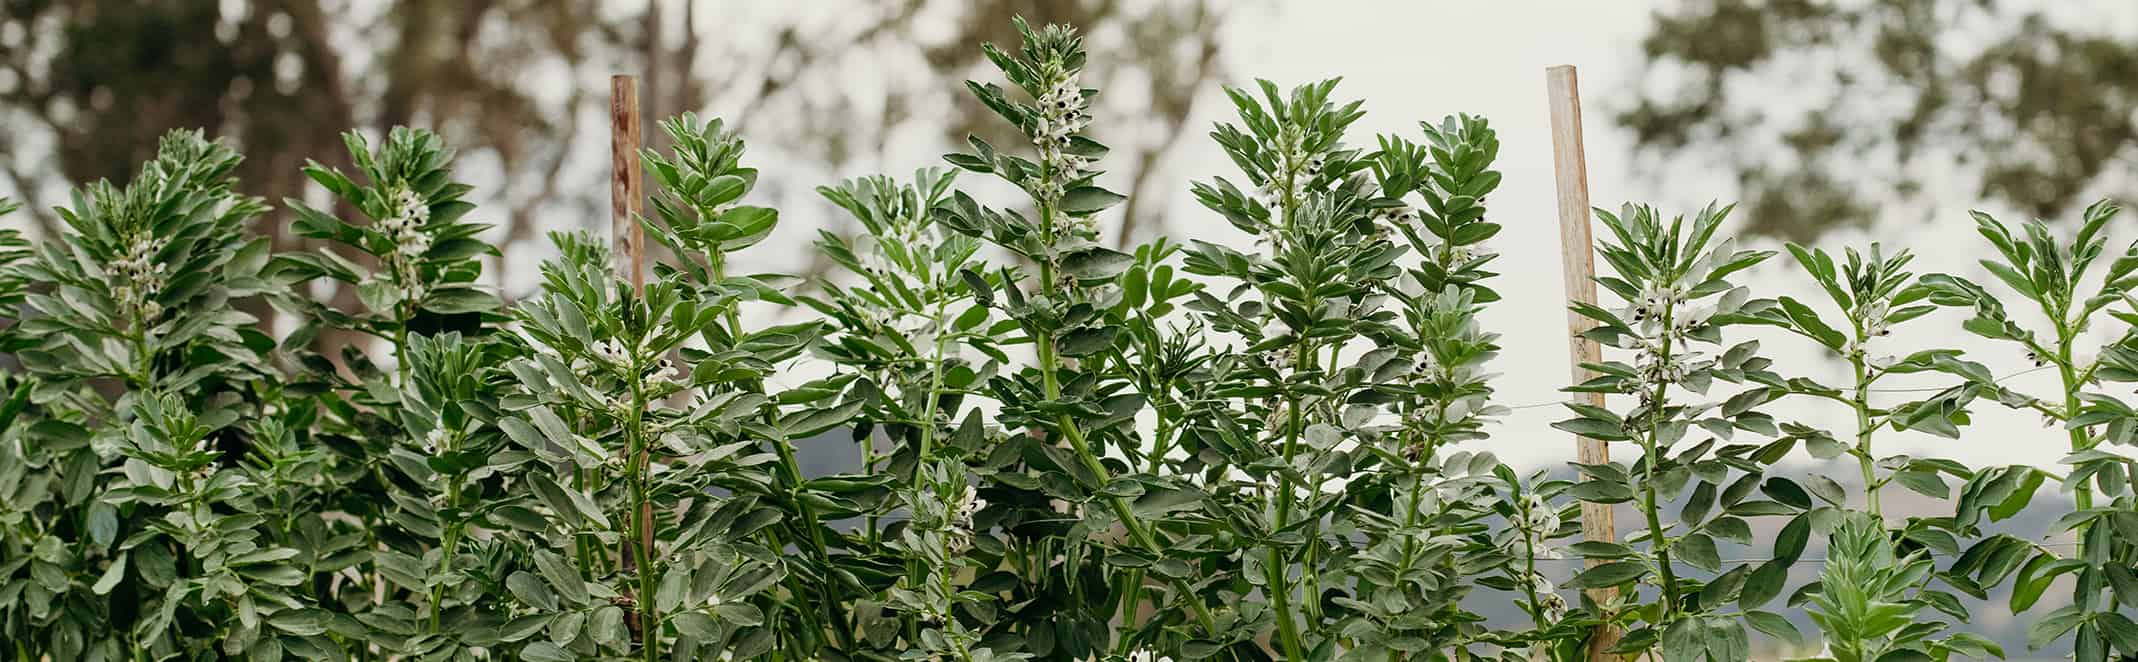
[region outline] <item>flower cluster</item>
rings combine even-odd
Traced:
[[[1674,384],[1686,378],[1693,368],[1692,361],[1694,354],[1681,348],[1674,348],[1670,356],[1665,357],[1658,343],[1653,341],[1641,340],[1635,363],[1636,370],[1645,382],[1652,383]],[[1642,398],[1652,397],[1652,393],[1643,390]]]
[[[166,241],[153,237],[138,237],[128,244],[124,257],[107,264],[106,270],[119,276],[118,283],[112,292],[121,310],[138,310],[143,323],[158,317],[163,312],[161,305],[153,299],[166,283],[167,265],[157,261],[155,256],[163,247]]]
[[[1276,156],[1277,168],[1257,186],[1254,197],[1255,202],[1268,209],[1280,209],[1288,199],[1296,201],[1300,192],[1323,173],[1328,164],[1328,154],[1319,152],[1307,152],[1304,133],[1297,126],[1287,125],[1280,130],[1276,143],[1264,145],[1262,149]]]
[[[1890,334],[1889,322],[1888,318],[1890,311],[1888,302],[1882,299],[1873,299],[1864,303],[1860,312],[1865,336],[1885,336]]]
[[[391,215],[378,221],[376,229],[395,243],[397,255],[410,259],[420,256],[430,249],[431,239],[422,227],[430,220],[430,206],[417,194],[411,190],[404,188],[396,192]]]
[[[1038,99],[1040,115],[1036,121],[1034,143],[1039,153],[1044,176],[1039,194],[1044,199],[1057,200],[1062,196],[1065,184],[1083,175],[1091,166],[1089,158],[1070,152],[1076,135],[1087,127],[1092,118],[1088,110],[1088,101],[1078,83],[1078,72],[1071,70],[1063,73],[1048,92]]]
[[[373,227],[393,243],[394,251],[387,256],[392,278],[403,301],[414,303],[428,293],[419,270],[418,259],[431,248],[432,239],[423,227],[430,220],[430,208],[422,198],[411,190],[403,188],[394,194],[388,216],[377,221]]]
[[[1387,226],[1395,226],[1416,227],[1420,220],[1417,210],[1406,203],[1405,205],[1376,209],[1371,214],[1371,218],[1375,223],[1376,228]]]
[[[1556,623],[1563,619],[1569,609],[1569,605],[1565,598],[1558,593],[1558,586],[1542,573],[1534,573],[1532,577],[1533,589],[1542,608],[1548,623]],[[1549,558],[1559,558],[1555,555]],[[1547,558],[1540,555],[1538,558]]]
[[[441,422],[440,426],[434,428],[423,436],[422,440],[423,448],[427,453],[436,453],[447,448],[448,440],[448,434]]]
[[[595,342],[589,349],[601,360],[614,366],[626,366],[630,365],[631,358],[624,345],[613,337]]]
[[[1861,331],[1860,338],[1851,338],[1844,350],[1847,354],[1854,355],[1866,352],[1872,339],[1890,335],[1890,305],[1886,300],[1871,298],[1862,302],[1857,312]],[[1880,361],[1890,361],[1890,358],[1881,358]]]
[[[986,500],[978,497],[976,489],[970,485],[966,485],[950,508],[945,529],[946,546],[953,553],[962,553],[969,548],[974,533],[973,524],[975,515],[988,504]]]
[[[1643,289],[1638,300],[1627,316],[1632,322],[1644,324],[1653,323],[1660,324],[1672,308],[1687,303],[1687,294],[1683,288],[1673,285],[1668,287],[1651,285]]]
[[[1444,243],[1434,248],[1429,257],[1436,259],[1441,268],[1450,270],[1467,263],[1479,257],[1477,249],[1469,245],[1457,245]]]
[[[1525,543],[1536,559],[1554,559],[1561,558],[1559,551],[1550,545],[1549,541],[1552,534],[1560,528],[1562,522],[1557,510],[1547,500],[1534,493],[1526,495],[1516,526],[1526,538]]]

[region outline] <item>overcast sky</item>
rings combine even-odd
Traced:
[[[1414,122],[1460,111],[1487,116],[1499,132],[1504,183],[1489,200],[1491,218],[1507,229],[1490,243],[1500,253],[1498,290],[1507,297],[1485,314],[1487,327],[1503,334],[1498,387],[1506,405],[1563,400],[1555,390],[1568,379],[1561,273],[1544,68],[1566,63],[1578,67],[1585,105],[1588,173],[1593,205],[1614,208],[1628,200],[1651,202],[1671,212],[1692,212],[1713,198],[1729,202],[1732,178],[1697,166],[1637,169],[1628,134],[1613,127],[1609,116],[1631,100],[1619,92],[1642,82],[1639,43],[1651,20],[1646,3],[1517,1],[1486,3],[1393,3],[1357,2],[1278,3],[1268,12],[1246,12],[1231,26],[1226,44],[1233,70],[1289,84],[1342,74],[1341,95],[1368,99],[1359,131],[1417,133]],[[1964,193],[1942,196],[1950,207],[1906,210],[1870,229],[1830,233],[1820,243],[1832,249],[1876,241],[1917,251],[1917,273],[1948,272],[1984,281],[1988,275],[1974,263],[1986,250],[1965,212],[1974,205]],[[1977,424],[1962,442],[1911,433],[1880,435],[1881,451],[1956,458],[1975,466],[2017,462],[2050,464],[2067,452],[2064,433],[2042,427],[2040,419],[1989,404],[1978,408]],[[1912,322],[1873,352],[1903,353],[1933,346],[1960,347],[2001,375],[2032,367],[2007,347],[1988,344],[1960,331],[1958,315],[1942,313]],[[1560,463],[1571,456],[1570,436],[1547,427],[1563,413],[1555,407],[1519,410],[1483,445],[1511,460]],[[1762,332],[1763,348],[1784,373],[1844,381],[1846,365],[1825,357],[1795,336]],[[1741,279],[1760,296],[1792,295],[1818,306],[1827,301],[1783,254]],[[1229,170],[1218,149],[1203,140],[1175,165],[1199,178]],[[1775,408],[1774,413],[1836,429],[1853,425],[1845,409],[1798,405]],[[2129,26],[2132,8],[2082,2],[2058,20],[2110,20]],[[1238,234],[1188,200],[1179,200],[1179,218],[1197,234]],[[2040,371],[2007,382],[2040,394],[2056,393],[2054,371]],[[1922,395],[1887,394],[1883,403],[1899,403]],[[2118,245],[2138,236],[2125,221]],[[1746,90],[1748,94],[1785,98],[1775,90]]]

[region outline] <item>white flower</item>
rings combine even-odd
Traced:
[[[420,227],[430,220],[430,209],[428,203],[411,190],[403,189],[395,192],[388,217],[377,220],[374,228],[394,243],[396,254],[410,258],[419,256],[431,247],[431,237]],[[400,270],[403,281],[414,280],[413,270]]]
[[[430,217],[430,210],[428,204],[412,190],[404,189],[397,193],[397,204],[400,217],[417,224],[427,223]]]
[[[418,257],[429,249],[431,242],[428,236],[420,232],[404,232],[397,239],[397,252],[406,257]]]
[[[1562,619],[1568,610],[1568,605],[1564,597],[1557,593],[1557,587],[1542,574],[1532,575],[1534,591],[1548,623],[1556,623]]]
[[[1860,313],[1865,335],[1870,336],[1884,336],[1890,334],[1889,321],[1889,303],[1884,300],[1874,299],[1863,304]]]
[[[1038,99],[1039,117],[1035,120],[1033,142],[1039,153],[1043,171],[1048,173],[1035,191],[1042,199],[1055,200],[1062,196],[1064,183],[1079,178],[1091,168],[1089,158],[1067,152],[1076,135],[1087,127],[1091,118],[1087,108],[1088,101],[1077,81],[1078,73],[1072,70],[1063,75],[1048,92]]]
[[[616,340],[612,338],[596,342],[591,349],[597,357],[607,362],[615,364],[622,364],[626,362],[628,357],[622,344]]]

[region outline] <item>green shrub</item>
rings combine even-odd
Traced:
[[[1254,250],[1160,238],[1122,252],[1102,243],[1097,219],[1125,199],[1099,184],[1107,147],[1090,137],[1083,43],[1072,29],[1019,26],[1017,51],[985,50],[1007,83],[971,83],[972,93],[1030,144],[980,141],[906,181],[870,176],[819,190],[855,223],[815,242],[838,271],[817,279],[737,272],[732,257],[769,237],[780,213],[747,203],[759,174],[724,124],[686,115],[661,123],[671,149],[641,155],[655,189],[643,228],[665,254],[641,289],[615,270],[602,240],[560,233],[536,294],[508,305],[478,283],[492,248],[439,137],[397,127],[376,147],[349,133],[352,173],[307,166],[336,212],[284,201],[310,251],[276,254],[249,228],[269,208],[228,177],[239,155],[194,133],[173,133],[128,186],[86,185],[37,247],[0,231],[0,351],[11,357],[0,388],[0,647],[17,660],[306,659],[1581,660],[1605,652],[1677,660],[1746,660],[1755,630],[1830,660],[1945,660],[2004,655],[1989,639],[1954,631],[1996,589],[2023,613],[2068,574],[2074,600],[2036,618],[2031,645],[2069,639],[2083,661],[2138,658],[2138,510],[2130,454],[2138,413],[2113,383],[2138,381],[2138,244],[2093,276],[2114,208],[2093,207],[2073,237],[1979,220],[1999,257],[1985,267],[2046,321],[2018,323],[1990,290],[1952,275],[1912,276],[1906,252],[1788,250],[1834,306],[1760,297],[1729,278],[1773,255],[1721,237],[1727,207],[1671,219],[1647,206],[1600,214],[1611,306],[1575,305],[1608,353],[1574,391],[1613,394],[1608,406],[1572,405],[1560,429],[1638,449],[1632,461],[1522,474],[1492,457],[1497,337],[1478,322],[1492,290],[1496,133],[1482,118],[1458,115],[1357,148],[1361,103],[1336,99],[1336,81],[1226,90],[1239,116],[1211,134],[1239,170],[1192,186],[1199,203],[1256,241]],[[1877,451],[1881,430],[1957,436],[1985,402],[2031,410],[2069,432],[2063,468],[1967,466]],[[1956,350],[1909,346],[1888,331],[1946,306],[1970,310],[1964,330],[2017,345],[2060,376],[2061,392],[2042,399],[2013,390]],[[2074,551],[1984,528],[2019,512],[2052,479],[2074,495]],[[1748,327],[1771,326],[1818,344],[1851,368],[1851,382],[1829,387],[1762,358]],[[1627,504],[1640,516],[1619,541],[1575,541],[1580,503]],[[1853,429],[1831,431],[1762,411],[1782,398],[1831,400],[1853,412]],[[1862,511],[1838,480],[1774,470],[1801,456],[1852,461],[1863,479]],[[1879,494],[1896,485],[1952,504],[1945,517],[1887,517]],[[960,189],[959,175],[1001,178],[1024,197],[997,208]],[[1831,537],[1820,580],[1783,597],[1814,536]],[[804,450],[856,457],[853,473],[810,475],[796,457]],[[1885,390],[1881,379],[1919,372],[1946,386]],[[322,279],[358,293],[339,307],[312,296]],[[278,338],[263,331],[260,310],[295,320]],[[1807,637],[1784,613],[1799,606],[1821,633]],[[2115,330],[2098,353],[2083,347],[2096,324]],[[367,339],[321,356],[322,337]],[[1587,566],[1554,584],[1567,555]]]

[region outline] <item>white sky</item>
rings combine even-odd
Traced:
[[[1498,290],[1506,297],[1485,314],[1485,326],[1502,334],[1500,402],[1512,405],[1558,400],[1568,374],[1562,286],[1544,68],[1560,63],[1578,66],[1582,90],[1592,205],[1613,208],[1628,200],[1654,203],[1668,212],[1690,212],[1714,198],[1727,202],[1734,192],[1731,176],[1694,167],[1667,167],[1667,176],[1645,175],[1636,167],[1629,134],[1611,125],[1610,115],[1633,101],[1624,91],[1640,82],[1639,41],[1648,29],[1653,3],[1519,1],[1486,3],[1399,3],[1354,1],[1277,4],[1271,12],[1244,11],[1226,33],[1231,70],[1289,84],[1342,74],[1341,97],[1367,99],[1357,136],[1389,131],[1417,136],[1416,122],[1462,112],[1487,116],[1499,132],[1502,187],[1488,200],[1492,219],[1506,228],[1491,244],[1500,253]],[[1831,249],[1877,241],[1917,252],[1916,273],[1952,273],[1984,281],[1988,275],[1975,262],[1986,250],[1965,212],[1973,206],[1966,185],[1945,184],[1961,191],[1936,198],[1955,201],[1945,208],[1913,210],[1869,230],[1832,232],[1819,243]],[[1976,425],[1958,442],[1912,433],[1880,435],[1880,450],[1958,459],[1975,466],[2010,463],[2051,464],[2067,451],[2063,432],[2042,427],[2040,419],[1987,403],[1976,408]],[[1958,329],[1961,316],[1941,313],[1904,325],[1880,351],[1896,354],[1937,346],[1959,347],[2000,375],[2031,367],[2009,348],[1980,341]],[[1572,458],[1571,436],[1548,426],[1564,414],[1548,407],[1517,411],[1482,445],[1513,461],[1555,463]],[[1792,336],[1763,332],[1763,347],[1784,373],[1843,381],[1846,367]],[[1740,279],[1761,296],[1793,295],[1817,307],[1827,302],[1783,254]],[[1178,200],[1174,234],[1239,234],[1188,199]],[[1769,412],[1832,429],[1853,425],[1845,410],[1801,404],[1770,407]],[[1202,140],[1179,159],[1178,169],[1199,178],[1231,170],[1215,146]],[[2059,18],[2132,24],[2132,7],[2080,2]],[[2056,393],[2054,371],[2043,371],[2007,383],[2043,395]],[[2138,238],[2126,221],[2119,242]],[[1745,90],[1763,97],[1784,96],[1773,90]]]

